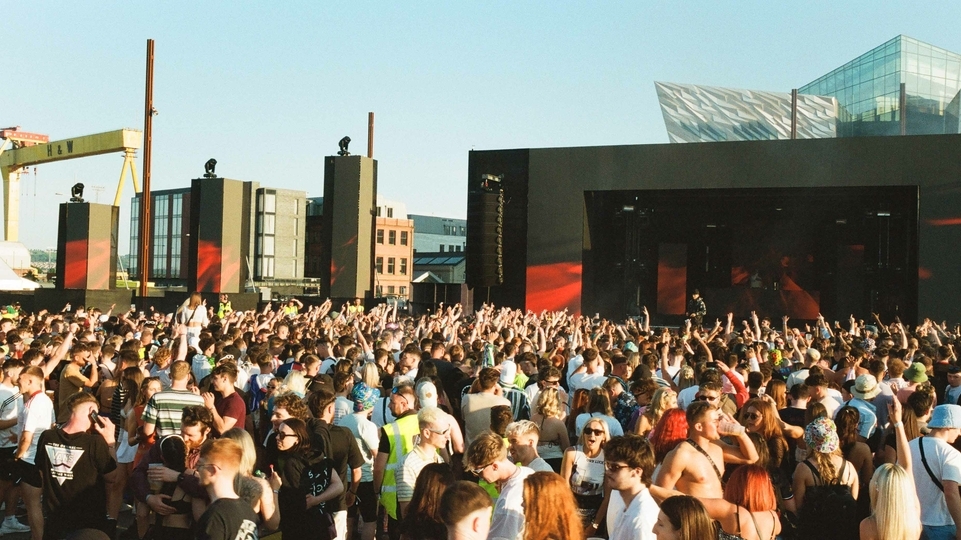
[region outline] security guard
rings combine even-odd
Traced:
[[[217,313],[219,319],[223,320],[226,316],[231,314],[233,311],[228,295],[223,292],[220,296],[220,301]]]
[[[393,388],[388,407],[397,420],[385,426],[381,429],[379,450],[373,466],[373,482],[374,492],[380,494],[380,503],[384,508],[388,516],[388,535],[391,540],[396,540],[400,538],[396,485],[396,475],[402,459],[414,447],[419,428],[415,407],[415,396],[414,387],[408,382],[402,382]]]

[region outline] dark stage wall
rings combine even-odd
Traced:
[[[591,302],[585,298],[584,261],[592,248],[586,217],[585,192],[645,190],[750,188],[798,188],[890,186],[917,186],[919,195],[917,313],[901,311],[902,319],[913,320],[918,316],[954,320],[961,320],[961,310],[956,301],[961,295],[961,139],[959,135],[860,138],[537,149],[470,152],[469,163],[469,204],[481,174],[505,174],[505,222],[510,222],[504,241],[505,284],[491,289],[490,298],[502,304],[534,310],[567,308],[578,313]],[[475,293],[475,301],[486,299],[486,295]],[[839,259],[854,255],[838,253]]]

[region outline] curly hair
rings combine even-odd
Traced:
[[[561,418],[562,410],[560,402],[559,393],[556,388],[544,388],[538,394],[535,406],[535,412],[542,415],[546,418]]]
[[[291,417],[298,418],[305,421],[311,417],[310,411],[299,396],[291,392],[278,395],[274,398],[273,409],[285,409]]]

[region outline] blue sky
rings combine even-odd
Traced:
[[[15,125],[57,139],[127,127],[143,128],[145,39],[156,39],[153,188],[179,188],[203,173],[203,162],[214,156],[221,176],[322,194],[323,156],[335,154],[339,138],[350,135],[354,153],[365,153],[367,111],[376,113],[375,156],[378,160],[381,196],[406,203],[410,213],[465,217],[467,156],[471,149],[665,143],[667,139],[653,84],[657,80],[779,91],[798,87],[900,33],[955,51],[961,51],[961,2],[805,2],[795,7],[781,2],[260,2],[5,2],[0,28],[4,43],[0,127]],[[112,201],[123,159],[117,154],[42,166],[22,180],[21,239],[31,249],[56,245],[56,208],[76,180],[105,190],[87,192],[87,200]],[[127,253],[130,183],[121,210],[121,253]]]

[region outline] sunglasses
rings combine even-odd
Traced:
[[[596,435],[601,436],[599,435],[604,435],[604,430],[598,429],[586,428],[583,430],[583,434],[587,436]]]
[[[546,380],[542,381],[544,386],[554,387],[559,385],[559,380]]]
[[[472,469],[470,472],[475,476],[476,476],[480,477],[484,470],[488,468],[492,464],[489,464],[477,469]]]
[[[756,420],[761,418],[762,416],[761,414],[754,412],[752,413],[748,413],[744,415],[745,419],[752,420]]]
[[[442,436],[448,434],[450,430],[449,426],[448,428],[442,431],[440,431],[428,428],[428,431],[434,434]]]
[[[287,438],[297,438],[297,434],[290,434],[282,432],[277,432],[277,439],[282,440],[283,440]]]
[[[605,469],[609,472],[617,472],[623,469],[627,468],[631,468],[628,464],[605,463]]]
[[[719,396],[710,396],[700,395],[696,397],[697,402],[698,401],[715,401],[719,399]]]

